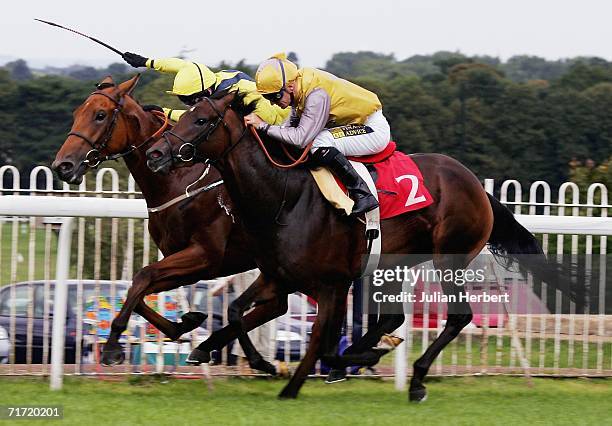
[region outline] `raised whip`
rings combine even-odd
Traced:
[[[44,20],[35,18],[37,21],[53,26],[61,28],[77,34],[87,38],[105,47],[122,56],[123,56],[123,52],[111,46],[110,45],[95,38],[87,35],[80,32],[49,21]]]

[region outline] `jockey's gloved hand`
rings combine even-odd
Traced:
[[[142,109],[147,112],[154,111],[164,112],[162,107],[152,104],[148,104],[146,105],[142,105]]]
[[[148,58],[146,58],[137,54],[129,52],[125,52],[122,56],[125,61],[130,65],[137,68],[140,67],[145,67],[147,62]]]

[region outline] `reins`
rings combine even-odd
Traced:
[[[139,149],[150,142],[151,140],[155,140],[160,137],[162,133],[166,130],[169,125],[169,118],[163,112],[157,111],[149,111],[154,115],[163,120],[162,126],[152,135],[147,138],[140,144],[135,146],[131,145],[127,151],[121,153],[109,155],[103,158],[103,161],[112,160],[116,160],[124,157]]]
[[[265,145],[254,127],[255,126],[247,126],[250,127],[251,132],[259,144],[262,150],[269,161],[275,166],[281,168],[292,168],[306,162],[307,160],[306,158],[309,153],[312,146],[313,142],[311,142],[306,146],[301,154],[298,159],[295,159],[287,149],[284,144],[281,143],[281,146],[284,152],[293,162],[290,164],[285,165],[277,162],[271,157]]]

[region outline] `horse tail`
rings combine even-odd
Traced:
[[[586,286],[575,282],[571,278],[575,273],[575,265],[565,265],[561,262],[548,258],[544,253],[538,241],[533,234],[520,224],[515,218],[512,212],[491,195],[487,194],[493,211],[494,219],[493,228],[488,242],[489,248],[498,263],[506,269],[511,270],[513,265],[518,265],[520,272],[525,276],[527,272],[531,272],[536,280],[545,282],[549,285],[561,291],[562,294],[567,296],[576,303],[577,311],[585,304]]]
[[[540,245],[536,238],[524,227],[515,219],[513,213],[490,194],[487,194],[493,211],[494,219],[493,228],[488,242],[491,252],[500,256],[525,255],[530,255],[543,256],[544,254]]]

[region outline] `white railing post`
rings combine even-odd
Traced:
[[[499,201],[504,205],[508,200],[508,189],[511,185],[514,189],[514,214],[521,214],[522,194],[522,188],[520,183],[516,180],[507,180],[502,183],[500,190],[500,196]]]
[[[59,235],[57,261],[55,290],[54,293],[54,309],[52,339],[51,368],[50,386],[51,390],[61,390],[63,382],[65,341],[65,327],[67,311],[67,286],[66,282],[69,274],[72,233],[74,226],[74,217],[65,217],[63,221]]]
[[[404,320],[402,324],[394,333],[405,340],[395,348],[394,368],[395,380],[395,389],[402,392],[406,386],[408,374],[408,365],[407,359],[411,349],[408,333],[412,326],[412,315],[408,315],[413,312],[413,308],[411,302],[403,303],[403,309]],[[414,292],[414,288],[409,282],[405,281],[402,284],[402,292],[406,292],[403,294],[411,294]]]
[[[486,178],[484,181],[484,188],[486,192],[492,195],[494,195],[494,179]]]
[[[407,380],[407,364],[406,337],[407,331],[406,318],[404,321],[395,333],[405,340],[397,346],[395,350],[395,361],[394,365],[395,381],[395,389],[399,391],[403,391],[405,389]]]

